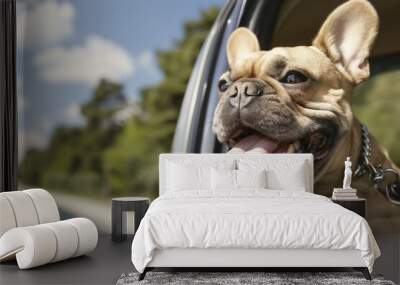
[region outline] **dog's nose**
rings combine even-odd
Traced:
[[[248,83],[244,83],[242,86],[242,87],[243,92],[240,92],[246,96],[260,96],[262,93],[262,88],[257,84],[250,82]]]
[[[228,92],[229,97],[229,103],[233,108],[237,108],[241,109],[247,106],[252,101],[263,94],[263,86],[256,82],[252,81],[244,82],[242,81],[232,86]]]

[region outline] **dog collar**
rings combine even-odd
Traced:
[[[367,125],[361,124],[361,150],[358,163],[358,167],[355,171],[355,176],[360,177],[368,174],[370,183],[372,183],[375,190],[380,190],[385,193],[389,201],[392,203],[400,206],[400,173],[396,170],[392,168],[384,168],[381,164],[377,165],[373,165],[371,161],[372,149],[371,145],[371,141],[368,130]],[[390,175],[395,176],[395,182],[390,184],[386,184],[386,188],[384,185],[385,176]]]

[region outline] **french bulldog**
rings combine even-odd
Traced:
[[[379,22],[377,12],[367,0],[350,0],[335,9],[327,18],[310,46],[276,47],[270,50],[261,50],[256,36],[249,29],[241,27],[235,30],[229,37],[226,50],[229,70],[222,75],[218,83],[219,99],[214,115],[213,130],[220,142],[228,144],[232,153],[313,153],[314,159],[315,193],[331,197],[333,187],[341,187],[343,179],[344,162],[348,156],[353,162],[353,172],[357,168],[361,153],[362,145],[361,123],[354,115],[351,104],[352,89],[369,77],[369,66],[368,59],[371,48],[377,35]],[[400,230],[400,208],[387,200],[384,190],[376,191],[366,174],[360,177],[353,177],[352,187],[358,189],[358,195],[367,199],[368,207],[368,221],[374,230],[390,232]],[[389,158],[387,151],[370,135],[372,153],[370,159],[373,164],[400,170]],[[389,177],[385,183],[392,183],[394,178]]]

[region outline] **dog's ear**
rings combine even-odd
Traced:
[[[336,65],[340,72],[344,74],[351,82],[358,83],[369,77],[369,67],[368,58],[371,47],[376,37],[378,29],[379,22],[377,13],[371,4],[365,0],[350,0],[335,9],[326,19],[313,43],[313,45],[323,51]]]
[[[227,43],[227,55],[228,63],[230,67],[231,71],[231,77],[236,78],[248,71],[247,69],[251,68],[247,59],[249,59],[253,54],[255,52],[259,51],[260,49],[259,43],[254,33],[250,30],[242,27],[235,30],[230,36]]]

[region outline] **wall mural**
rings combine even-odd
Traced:
[[[166,4],[160,1],[162,14],[159,20],[134,13],[139,10],[144,15],[152,13],[145,1],[120,0],[119,5],[111,7],[109,1],[22,1],[17,1],[17,55],[19,127],[19,188],[40,187],[81,201],[84,197],[93,201],[106,201],[113,196],[144,196],[155,198],[158,194],[158,154],[170,151],[184,93],[198,54],[217,16],[221,0],[194,1],[184,6],[180,0]],[[213,129],[219,141],[229,146],[231,152],[312,152],[315,157],[315,193],[330,196],[334,187],[342,187],[344,162],[348,156],[353,163],[352,187],[357,188],[358,196],[368,198],[368,219],[373,229],[380,231],[400,231],[400,219],[399,192],[385,186],[395,186],[396,175],[387,173],[376,191],[369,178],[371,167],[365,163],[367,158],[378,171],[387,168],[397,170],[400,163],[400,126],[397,122],[400,109],[400,63],[382,72],[375,72],[368,78],[368,57],[375,38],[378,25],[376,15],[372,11],[362,27],[348,25],[343,37],[332,37],[332,25],[341,21],[344,14],[334,14],[327,19],[311,46],[268,50],[260,50],[258,40],[252,31],[242,28],[231,34],[227,47],[228,69],[218,81],[219,99],[214,118]],[[110,14],[111,9],[118,9],[118,20]],[[95,25],[87,19],[105,19]],[[331,37],[343,42],[330,42]],[[175,13],[172,21],[167,13]],[[371,63],[371,71],[378,67]],[[148,36],[156,31],[157,36]],[[133,29],[120,29],[129,26]]]

